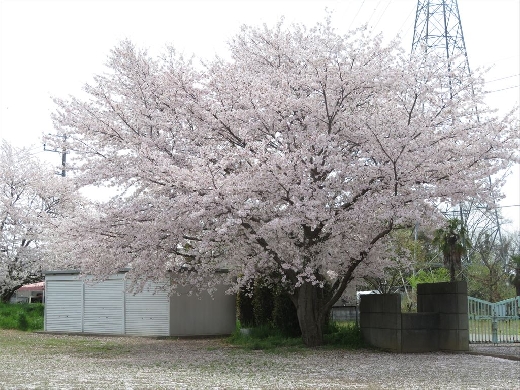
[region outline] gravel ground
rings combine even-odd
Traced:
[[[520,344],[516,343],[509,344],[499,344],[495,345],[491,344],[470,344],[470,352],[475,354],[491,356],[500,357],[520,362]]]
[[[37,334],[0,330],[0,389],[235,389],[499,389],[520,389],[520,362],[488,356],[458,353],[396,354],[368,350],[354,351],[323,349],[308,350],[304,349],[281,350],[276,352],[246,351],[232,347],[218,339],[192,340],[161,340],[133,337],[98,337]],[[518,354],[518,347],[499,346],[510,354]],[[472,352],[485,353],[484,346],[478,346],[479,352],[472,347]]]

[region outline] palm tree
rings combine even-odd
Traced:
[[[512,285],[515,287],[517,296],[520,296],[520,254],[516,254],[511,256],[511,260],[512,264],[515,268],[515,274],[510,276],[510,280]]]
[[[450,271],[450,281],[452,282],[456,281],[456,272],[461,270],[462,266],[461,258],[466,254],[471,245],[470,241],[467,238],[466,230],[459,219],[453,218],[448,220],[446,226],[443,228],[437,229],[434,234],[433,244],[437,246],[441,251],[443,255],[444,266]]]

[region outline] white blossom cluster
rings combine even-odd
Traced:
[[[28,148],[14,148],[5,141],[0,144],[0,299],[7,299],[18,288],[24,284],[42,280],[42,271],[50,267],[53,256],[45,250],[49,242],[48,233],[56,228],[61,222],[63,216],[70,213],[76,199],[71,185],[37,160]]]
[[[293,292],[301,323],[321,321],[353,278],[382,271],[389,257],[387,239],[393,230],[438,218],[434,205],[441,202],[454,204],[469,198],[483,201],[499,195],[498,189],[490,186],[487,178],[519,159],[518,121],[514,113],[499,119],[483,104],[482,77],[447,71],[447,65],[402,52],[397,42],[386,45],[362,29],[338,36],[328,20],[311,29],[302,26],[246,27],[230,42],[231,60],[217,58],[199,66],[169,48],[161,58],[152,58],[126,40],[111,52],[107,71],[84,89],[90,98],[55,99],[58,107],[54,120],[57,131],[67,135],[68,148],[75,151],[78,184],[117,188],[118,196],[75,217],[65,227],[68,240],[59,247],[66,257],[75,260],[87,274],[106,275],[131,265],[130,277],[160,280],[168,270],[177,274],[175,283],[211,290],[217,282],[232,283],[237,289],[259,275],[274,278]],[[318,292],[325,285],[331,286],[325,295]],[[215,273],[225,268],[229,273]]]

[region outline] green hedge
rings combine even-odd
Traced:
[[[295,306],[291,300],[288,292],[280,285],[277,286],[269,285],[259,278],[254,281],[251,297],[243,290],[239,291],[237,302],[238,319],[242,328],[265,327],[271,327],[279,331],[282,336],[289,337],[298,337],[301,335]]]

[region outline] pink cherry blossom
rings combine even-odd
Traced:
[[[339,36],[327,21],[309,29],[303,26],[244,27],[230,43],[231,60],[219,58],[199,65],[168,48],[163,56],[154,59],[125,40],[111,52],[106,71],[85,88],[90,98],[55,99],[58,107],[54,117],[56,129],[67,136],[68,148],[76,151],[77,183],[118,189],[118,195],[75,218],[65,227],[70,234],[60,250],[86,273],[106,275],[131,265],[129,275],[138,280],[159,279],[172,270],[176,285],[185,284],[210,291],[217,283],[229,283],[234,291],[261,274],[287,286],[296,305],[304,340],[309,345],[320,345],[322,327],[328,311],[353,279],[384,268],[388,250],[386,241],[392,230],[437,218],[436,202],[457,203],[469,198],[484,201],[499,194],[498,188],[489,188],[488,177],[519,161],[518,111],[499,119],[483,102],[482,77],[469,77],[427,58],[412,56],[400,50],[398,41],[385,45],[381,36],[371,36],[363,29]]]

